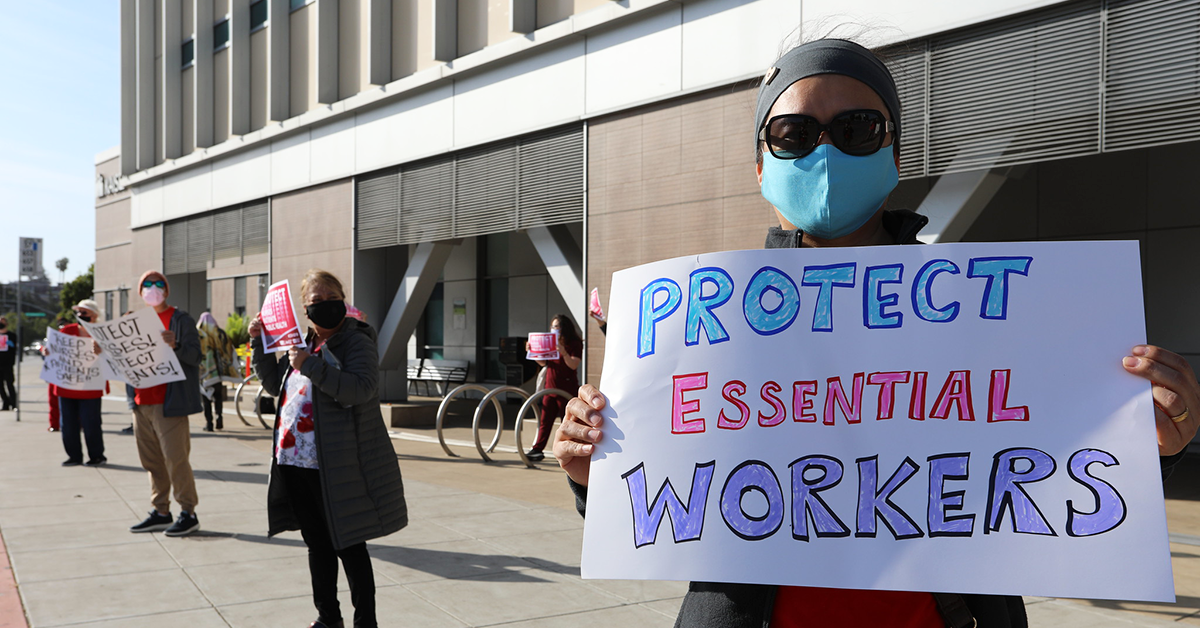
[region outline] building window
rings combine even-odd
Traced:
[[[236,277],[234,281],[234,311],[240,316],[245,316],[246,312],[246,277]]]
[[[107,291],[105,294],[105,320],[112,320],[113,316],[113,301],[114,291]]]
[[[313,2],[315,0],[290,0],[290,11],[295,11]]]
[[[428,301],[424,315],[424,348],[423,357],[431,359],[444,359],[444,284],[440,281],[435,287]]]
[[[195,56],[194,53],[194,38],[190,38],[182,44],[181,57],[182,67],[185,69],[193,64]]]
[[[268,5],[267,0],[259,0],[250,5],[250,26],[252,31],[264,26],[268,18]]]
[[[118,314],[123,315],[129,311],[129,288],[119,290],[119,309]]]
[[[228,17],[214,25],[213,30],[214,50],[220,50],[229,44],[230,36],[230,21]]]

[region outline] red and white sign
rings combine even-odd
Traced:
[[[526,359],[546,361],[559,359],[560,357],[557,347],[558,334],[554,333],[530,333],[528,336],[529,348]]]
[[[5,352],[9,350],[8,344],[9,340],[7,334],[0,333],[0,352]]]
[[[599,299],[598,288],[593,288],[590,293],[590,301],[589,305],[591,314],[599,321],[606,321]]]
[[[270,286],[261,309],[263,346],[266,353],[275,353],[285,351],[294,346],[303,346],[303,341],[291,299],[288,281],[284,280]]]

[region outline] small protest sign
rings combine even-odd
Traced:
[[[4,352],[9,350],[9,339],[7,335],[8,334],[0,333],[0,352]]]
[[[65,334],[53,329],[47,329],[46,348],[48,352],[44,359],[40,378],[48,383],[70,390],[85,391],[104,391],[108,379],[116,377],[106,362],[94,352],[93,339]]]
[[[526,358],[530,360],[546,361],[559,359],[560,356],[557,347],[558,337],[558,333],[529,333],[528,340],[530,348],[527,354]]]
[[[593,288],[590,293],[589,304],[589,310],[594,317],[600,321],[606,321],[600,302],[599,297],[598,288]]]
[[[265,353],[275,353],[285,351],[291,347],[304,345],[292,302],[288,280],[283,280],[270,286],[261,309],[262,323],[262,340]]]
[[[846,588],[1171,601],[1174,595],[1150,383],[1124,371],[1121,359],[1146,339],[1137,242],[1037,242],[743,251],[679,258],[620,271],[613,276],[602,388],[607,397],[601,440],[592,457],[582,562],[584,578],[666,579]]]
[[[144,308],[110,321],[95,323],[81,323],[102,349],[101,356],[117,378],[137,388],[145,388],[186,379],[174,350],[163,341],[162,334],[165,330],[157,313],[151,308]]]

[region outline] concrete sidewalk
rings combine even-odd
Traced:
[[[37,358],[25,364],[21,423],[10,413],[0,413],[0,528],[30,626],[150,627],[155,626],[284,628],[306,626],[313,618],[305,549],[296,532],[266,539],[265,497],[270,441],[267,429],[242,426],[230,408],[224,433],[202,433],[203,419],[194,416],[192,461],[197,477],[203,532],[185,539],[127,532],[150,509],[148,481],[138,464],[132,437],[118,434],[130,421],[123,403],[104,401],[105,439],[110,464],[100,469],[58,466],[64,458],[59,435],[47,433],[45,387],[36,377]],[[452,627],[500,625],[535,628],[572,624],[584,627],[617,626],[632,628],[672,626],[685,583],[580,580],[578,566],[583,528],[562,475],[550,461],[535,470],[525,469],[514,454],[498,453],[495,465],[480,464],[471,449],[458,449],[463,458],[447,458],[437,444],[426,442],[433,431],[407,430],[418,438],[396,439],[410,510],[410,527],[369,546],[376,570],[380,626]],[[1200,463],[1190,460],[1169,486],[1171,530],[1181,542],[1172,544],[1179,604],[1167,605],[1027,599],[1031,625],[1112,627],[1200,624],[1200,490]],[[350,614],[349,593],[343,595],[343,611]],[[0,627],[20,626],[0,616]],[[0,602],[12,594],[0,589]],[[459,427],[452,437],[464,439]]]

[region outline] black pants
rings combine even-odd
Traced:
[[[217,384],[214,389],[213,395],[211,399],[206,396],[202,395],[205,419],[207,423],[211,425],[213,421],[213,407],[215,404],[216,416],[223,419],[223,412],[222,405],[225,395],[224,384]]]
[[[17,404],[17,392],[14,385],[15,373],[12,367],[0,366],[0,400],[3,408],[8,409],[15,408]]]
[[[63,445],[69,460],[82,462],[83,456],[80,440],[81,427],[86,444],[89,459],[96,460],[104,458],[104,447],[101,414],[101,399],[75,399],[59,396],[60,416],[60,426]]]
[[[337,593],[338,558],[345,569],[355,611],[353,624],[354,628],[377,628],[375,605],[375,586],[372,567],[365,542],[335,551],[326,520],[318,470],[279,464],[277,468],[284,483],[288,497],[301,528],[301,534],[308,548],[309,562],[314,602],[321,621],[330,624],[342,619]]]

